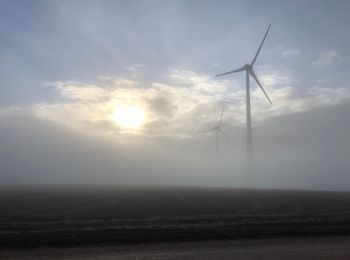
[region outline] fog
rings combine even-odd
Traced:
[[[350,190],[350,182],[348,153],[350,125],[347,119],[350,112],[350,103],[335,106],[317,109],[307,112],[281,116],[266,120],[256,125],[254,129],[255,163],[253,176],[247,177],[245,170],[244,127],[226,127],[225,131],[230,137],[230,144],[222,138],[219,154],[215,153],[214,135],[211,134],[174,141],[163,138],[149,138],[142,136],[124,135],[124,140],[132,138],[133,142],[121,142],[110,137],[100,137],[83,135],[77,131],[50,121],[39,119],[23,111],[16,111],[0,117],[0,163],[2,168],[0,180],[3,185],[158,185],[213,186],[302,189],[339,190]]]

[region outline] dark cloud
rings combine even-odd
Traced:
[[[176,109],[176,105],[175,107],[167,98],[163,97],[157,97],[155,98],[149,99],[148,103],[149,105],[149,109],[157,114],[158,114],[165,117],[171,117],[173,116]]]

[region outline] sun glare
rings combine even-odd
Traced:
[[[141,109],[137,107],[133,106],[119,106],[121,107],[117,107],[113,114],[112,119],[116,122],[121,126],[127,128],[131,128],[135,129],[138,128],[144,124],[144,111]]]

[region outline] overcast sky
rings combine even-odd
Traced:
[[[304,189],[350,190],[350,137],[350,85],[348,81],[350,47],[350,36],[347,32],[350,24],[350,3],[346,1],[292,1],[288,3],[279,1],[67,1],[4,1],[0,1],[0,73],[0,163],[2,167],[1,184],[84,183],[100,183],[119,184],[132,183],[221,186],[246,186],[244,173],[245,127],[245,76],[242,72],[217,79],[213,75],[235,69],[251,61],[269,24],[271,29],[255,65],[255,70],[274,104],[270,104],[252,81],[252,112],[256,167],[254,184],[260,187]],[[215,155],[215,134],[207,131],[217,124],[223,103],[225,107],[222,127],[230,141],[220,137],[220,154]],[[138,110],[125,117],[143,116],[138,127],[131,127],[116,117],[117,110],[124,107]]]

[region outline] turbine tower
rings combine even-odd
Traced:
[[[220,132],[229,142],[229,138],[228,137],[221,128],[221,124],[224,110],[224,106],[223,105],[221,115],[218,123],[215,127],[209,130],[209,132],[211,131],[215,131],[216,135],[216,152],[218,155],[219,147],[219,136]]]
[[[246,125],[247,129],[246,138],[246,151],[247,169],[248,173],[251,170],[253,158],[253,150],[252,133],[251,116],[250,93],[250,87],[249,83],[250,75],[254,79],[270,103],[272,104],[271,100],[262,86],[255,73],[253,69],[253,65],[254,65],[261,50],[263,44],[269,31],[271,24],[270,24],[267,29],[262,41],[251,63],[243,66],[235,70],[220,74],[216,75],[216,77],[234,73],[244,71],[246,72]]]

